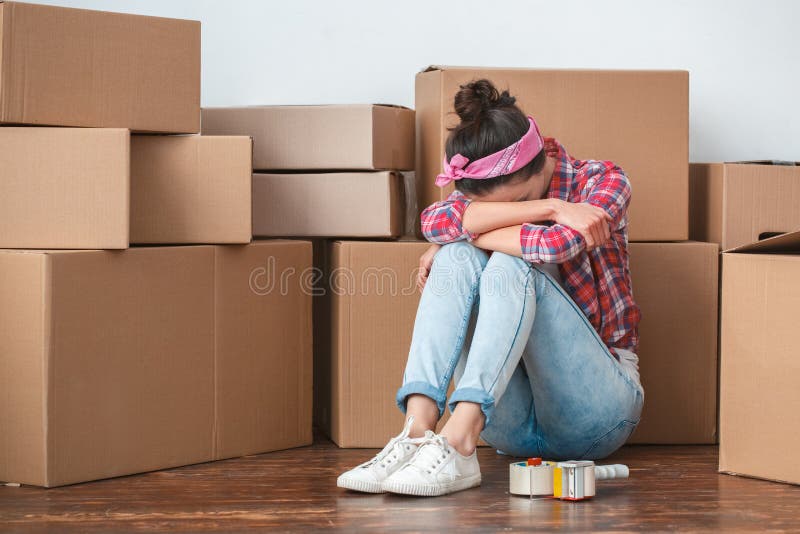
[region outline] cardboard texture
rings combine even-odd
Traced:
[[[639,361],[641,381],[645,391],[645,400],[641,421],[628,443],[671,444],[714,444],[717,438],[717,330],[718,308],[718,245],[710,243],[683,242],[679,243],[633,243],[629,245],[631,275],[635,301],[641,309]]]
[[[103,127],[125,128],[141,132],[198,133],[200,125],[200,22],[95,11],[5,1],[0,3],[0,49],[0,123],[60,126]]]
[[[216,330],[216,397],[215,458],[226,458],[312,444],[312,312],[310,272],[312,265],[312,250],[310,242],[290,240],[254,241],[248,246],[216,246],[215,287]]]
[[[249,137],[181,136],[147,136],[133,135],[131,139],[131,208],[130,241],[137,244],[206,243],[249,243],[252,235],[251,219],[252,199],[252,141]]]
[[[310,296],[292,279],[276,291],[251,291],[252,278],[289,269],[300,272],[311,267],[310,243],[274,241],[218,248],[209,246],[141,248],[118,251],[0,251],[0,388],[4,393],[0,398],[0,480],[51,487],[311,443],[310,322]]]
[[[313,236],[336,237],[396,237],[402,234],[404,225],[403,179],[397,172],[352,172],[346,173],[290,174],[253,174],[253,234],[257,236]]]
[[[523,111],[535,117],[543,134],[558,139],[574,158],[611,160],[623,168],[631,181],[633,194],[629,214],[629,239],[633,241],[660,241],[685,240],[688,236],[688,71],[539,70],[462,67],[431,67],[416,76],[416,169],[419,205],[422,209],[452,192],[452,185],[443,189],[435,186],[434,178],[440,172],[448,128],[459,123],[453,109],[453,99],[460,85],[479,78],[489,78],[500,89],[509,89]]]
[[[128,130],[119,129],[47,128],[1,127],[0,132],[0,248],[84,248],[123,249],[129,246],[129,214],[130,136]]]
[[[800,227],[800,166],[774,165],[761,162],[747,163],[699,163],[690,165],[690,234],[692,239],[718,243],[726,250],[757,241],[773,234],[787,232]]]
[[[323,271],[318,287],[326,294],[315,296],[314,305],[315,390],[314,415],[316,424],[341,447],[381,447],[403,427],[404,417],[395,404],[395,395],[401,384],[420,296],[415,286],[419,257],[431,244],[417,241],[379,242],[357,241],[315,242],[315,264]]]
[[[797,304],[800,300],[800,230],[789,234],[760,242],[756,246],[742,247],[736,252],[725,252],[722,256],[720,408],[720,439],[719,468],[722,472],[800,484],[800,465],[796,459],[800,444],[800,389],[800,360],[797,347]]]
[[[202,130],[204,135],[248,135],[254,138],[254,170],[414,170],[414,111],[403,107],[383,105],[328,105],[324,106],[263,106],[224,108],[203,108],[202,113]]]

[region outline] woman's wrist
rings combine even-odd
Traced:
[[[551,201],[550,202],[550,211],[549,220],[554,221],[557,217],[563,203],[563,200],[552,198],[547,200]]]
[[[530,216],[526,222],[535,223],[541,223],[547,221],[553,221],[557,215],[562,201],[550,198],[530,201],[531,208],[530,212]]]

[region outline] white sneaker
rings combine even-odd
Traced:
[[[469,456],[464,456],[448,445],[446,438],[431,431],[427,431],[424,441],[410,460],[398,470],[384,480],[382,487],[384,491],[395,493],[420,496],[440,496],[478,486],[482,481],[476,451]]]
[[[337,480],[337,487],[368,493],[383,493],[382,482],[406,463],[415,453],[419,445],[426,438],[408,438],[410,430],[414,418],[409,416],[402,431],[398,436],[391,439],[387,445],[372,459],[340,475]]]

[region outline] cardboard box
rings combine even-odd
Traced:
[[[118,249],[127,248],[129,243],[129,212],[130,138],[128,130],[119,129],[47,128],[1,127],[0,132],[0,248],[81,248]]]
[[[315,391],[314,412],[315,423],[341,447],[381,447],[403,427],[404,417],[395,404],[395,394],[400,386],[408,354],[419,297],[415,284],[419,258],[431,244],[415,241],[381,242],[354,241],[319,242],[315,248],[315,262],[323,272],[318,287],[325,293],[314,298]]]
[[[292,174],[253,174],[253,234],[257,236],[317,236],[340,237],[396,237],[402,234],[404,225],[403,179],[397,172],[352,172],[346,173]]]
[[[230,108],[203,108],[202,113],[202,130],[204,135],[248,135],[254,138],[254,170],[412,170],[414,166],[414,111],[399,106],[377,105],[329,105],[325,106],[261,106]]]
[[[251,216],[252,202],[252,142],[249,137],[185,136],[145,136],[133,135],[131,139],[131,208],[130,241],[137,244],[216,243],[249,243],[252,236]]]
[[[294,240],[266,240],[243,246],[216,246],[215,285],[216,334],[216,394],[215,459],[259,453],[312,444],[312,289],[310,279],[312,264],[311,242]]]
[[[0,480],[51,487],[311,443],[310,396],[310,297],[296,278],[267,292],[262,282],[290,269],[299,272],[310,267],[310,243],[274,241],[241,246],[136,248],[123,251],[0,251],[0,388],[4,393],[0,398]]]
[[[797,306],[800,301],[800,230],[740,247],[722,254],[720,433],[719,470],[723,472],[800,484],[800,465],[797,461],[797,452],[800,448],[800,388],[800,355],[797,344]]]
[[[746,162],[742,163],[703,163],[690,165],[690,234],[692,239],[718,243],[725,250],[745,245],[776,234],[790,231],[800,227],[800,166],[790,165],[776,165],[769,162]]]
[[[36,128],[0,127],[0,248],[126,249],[129,244],[249,243],[252,235],[252,208],[251,139],[245,137],[158,136],[132,136],[124,129]]]
[[[420,209],[439,200],[452,191],[452,185],[443,189],[435,186],[434,177],[440,172],[448,129],[459,122],[453,108],[453,99],[460,85],[479,78],[489,78],[500,89],[509,89],[523,111],[535,117],[543,134],[558,139],[574,158],[610,160],[621,166],[631,180],[633,193],[630,209],[629,238],[633,241],[658,241],[685,240],[688,236],[688,71],[532,70],[436,66],[419,73],[416,78],[416,168]]]
[[[717,332],[718,306],[718,245],[709,243],[683,242],[679,243],[633,243],[629,245],[631,277],[635,301],[641,308],[639,361],[641,380],[646,393],[641,421],[628,443],[671,444],[714,444],[717,437]]]
[[[95,11],[5,1],[0,3],[0,41],[3,47],[0,62],[0,123],[38,125],[125,128],[141,132],[198,133],[200,124],[200,22]]]

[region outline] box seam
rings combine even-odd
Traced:
[[[217,283],[218,261],[218,247],[214,246],[212,248],[213,257],[212,266],[212,282],[213,286],[212,297],[212,331],[213,343],[212,378],[213,408],[212,417],[211,440],[211,457],[212,461],[218,460],[220,448],[218,444],[219,434],[219,424],[218,417],[219,409],[218,380],[218,316],[217,295],[218,287]]]
[[[7,72],[9,63],[6,59],[11,41],[9,27],[10,29],[13,12],[13,4],[9,4],[4,2],[0,2],[0,123],[7,122],[7,102],[8,98],[7,83],[8,76]]]
[[[346,329],[345,346],[340,356],[338,373],[340,377],[340,381],[345,377],[347,388],[344,387],[344,383],[340,382],[340,392],[347,394],[347,417],[345,420],[340,413],[340,422],[339,426],[340,436],[340,440],[345,441],[344,436],[345,434],[349,440],[353,437],[345,433],[343,427],[343,420],[352,421],[354,415],[353,404],[353,397],[350,391],[350,385],[352,384],[351,369],[352,330],[352,295],[347,295],[343,302],[346,307],[347,327]],[[347,267],[352,273],[353,265],[353,246],[348,246],[347,261]],[[343,357],[346,358],[346,365],[343,365]],[[344,373],[340,372],[343,367],[347,371]],[[357,279],[354,287],[358,287]]]
[[[53,473],[55,469],[55,462],[50,460],[56,448],[55,435],[50,432],[51,406],[55,404],[54,395],[51,394],[51,387],[54,381],[52,375],[54,371],[53,355],[53,298],[52,294],[53,284],[52,274],[54,258],[49,254],[44,254],[42,265],[42,300],[41,304],[42,310],[43,339],[42,352],[42,404],[43,412],[42,417],[44,449],[44,487],[50,487],[53,482]]]

